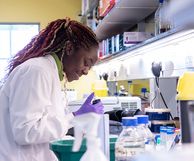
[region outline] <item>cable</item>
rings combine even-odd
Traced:
[[[157,96],[157,91],[153,91],[156,93],[154,93],[155,95],[151,102],[151,105],[150,103],[152,110],[153,108],[153,103]]]
[[[159,77],[155,77],[155,80],[157,88],[161,97],[164,104],[167,109],[169,109],[165,100],[160,90],[159,85]],[[170,111],[170,116],[173,121],[173,118],[171,113]]]
[[[114,115],[118,122],[119,121],[120,123],[120,120],[118,116],[117,117],[117,112],[120,110],[116,110],[115,112],[114,110]]]

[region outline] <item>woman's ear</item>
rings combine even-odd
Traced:
[[[69,40],[65,43],[63,51],[64,50],[66,54],[67,55],[72,55],[74,51],[74,48],[72,42],[70,42]]]

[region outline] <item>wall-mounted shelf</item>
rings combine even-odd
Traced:
[[[99,40],[102,40],[127,30],[144,19],[156,10],[158,6],[158,2],[155,0],[120,0],[113,8],[109,13],[99,24],[95,32]]]
[[[134,50],[135,50],[142,47],[147,45],[158,41],[164,38],[174,34],[180,31],[180,29],[173,29],[175,30],[171,30],[167,32],[166,32],[154,37],[142,42],[132,46],[126,49],[127,50],[120,51],[116,53],[109,55],[102,59],[97,62],[96,65],[102,64],[115,59],[120,59],[121,57],[126,55]]]
[[[188,71],[194,71],[194,58],[193,54],[194,48],[193,44],[194,42],[194,30],[179,30],[175,29],[170,31],[169,31],[158,36],[150,39],[119,53],[116,55],[112,55],[101,61],[97,63],[94,68],[99,75],[105,72],[107,72],[111,78],[109,80],[122,80],[139,79],[143,79],[153,77],[151,70],[151,66],[152,62],[162,62],[162,77],[176,77],[182,75],[183,72]],[[117,78],[112,78],[111,75],[116,71],[117,73]]]

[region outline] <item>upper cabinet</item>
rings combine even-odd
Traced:
[[[157,9],[158,5],[158,4],[157,0],[120,0],[111,10],[98,25],[96,30],[95,32],[99,40],[103,40],[112,36],[123,32],[127,30],[143,20]]]

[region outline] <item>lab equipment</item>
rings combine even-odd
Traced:
[[[106,112],[116,110],[122,110],[127,109],[134,110],[141,109],[141,99],[138,97],[125,97],[119,96],[121,97],[98,97],[101,101],[104,107],[104,112]],[[71,111],[75,111],[80,108],[80,107],[84,102],[84,100],[79,100],[75,101],[72,101],[68,103],[69,109]]]
[[[170,126],[174,127],[175,125],[173,120],[162,121],[158,120],[153,120],[155,121],[151,121],[151,125],[150,130],[154,133],[160,133],[160,127],[163,126]]]
[[[160,135],[161,141],[163,145],[166,145],[166,141],[167,131],[167,127],[165,126],[160,126]]]
[[[146,152],[150,152],[154,150],[154,136],[148,127],[149,122],[148,117],[147,115],[138,115],[136,116],[137,118],[138,124],[137,129],[138,129],[140,134],[144,137],[145,145],[145,150]]]
[[[173,128],[168,128],[167,126],[166,139],[166,150],[169,151],[174,140],[176,136]]]
[[[74,139],[70,139],[66,140],[64,137],[64,140],[58,140],[50,143],[50,148],[56,155],[59,161],[79,161],[83,154],[85,153],[86,149],[86,141],[85,138],[82,142],[82,144],[79,151],[77,152],[72,152],[73,142],[74,144]],[[109,139],[110,145],[110,161],[115,161],[115,156],[114,152],[115,150],[115,146],[116,138],[111,138]]]
[[[133,160],[134,156],[144,152],[145,146],[144,139],[142,135],[139,132],[137,128],[137,118],[135,117],[123,117],[122,119],[123,129],[117,140],[115,144],[115,155],[116,161],[129,161]]]
[[[160,147],[161,150],[166,150],[167,136],[167,127],[165,126],[160,126],[160,145],[161,149]]]
[[[151,122],[151,126],[150,128],[153,133],[159,133],[160,131],[160,126],[175,126],[173,120],[170,120],[171,112],[170,114],[170,109],[163,109],[165,108],[157,109],[148,108],[146,109],[145,110],[146,115],[148,115],[149,119]]]
[[[158,140],[157,141],[157,146],[156,144],[157,148],[156,147],[157,151],[167,151],[172,150],[179,141],[179,137],[175,132],[175,127],[165,126],[160,126],[160,136]]]
[[[155,120],[164,120],[162,121],[166,120],[170,120],[170,109],[163,109],[165,108],[157,109],[148,108],[146,109],[145,110],[146,115],[150,116],[149,117],[149,119],[150,121]]]
[[[88,114],[83,114],[78,116],[73,119],[74,131],[75,137],[75,141],[72,150],[73,152],[79,151],[83,139],[83,135],[86,139],[87,144],[86,142],[87,149],[86,151],[80,160],[81,161],[99,161],[97,160],[104,161],[108,161],[101,149],[100,140],[97,136],[98,132],[97,130],[101,115],[94,113],[86,113]]]

